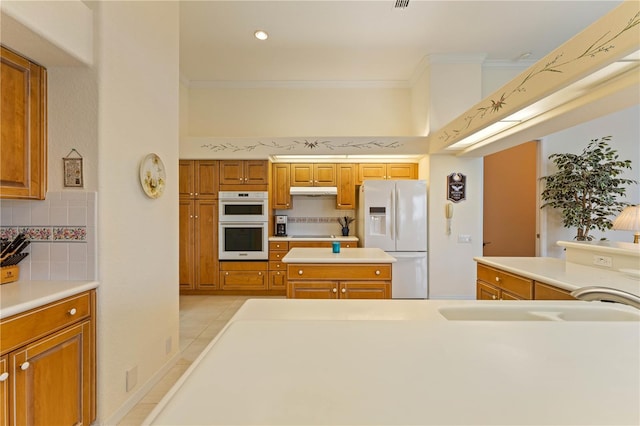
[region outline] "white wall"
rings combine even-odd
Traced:
[[[438,299],[475,299],[476,265],[472,257],[482,255],[482,225],[483,197],[482,193],[483,171],[483,158],[461,158],[451,155],[429,155],[427,168],[429,191],[428,217],[429,241],[429,298]],[[443,56],[438,56],[430,65],[430,118],[433,132],[453,119],[479,100],[481,93],[481,65],[477,56],[465,57],[454,57],[449,60]],[[446,234],[445,205],[449,202],[446,197],[446,177],[455,171],[467,176],[466,200],[455,203],[450,236]],[[458,243],[458,235],[469,235],[472,243]]]
[[[179,99],[179,17],[178,2],[101,2],[91,6],[96,8],[98,89],[98,149],[99,242],[98,341],[98,422],[115,425],[144,384],[169,363],[178,350],[179,307],[178,286],[178,188],[177,184]],[[150,199],[144,194],[139,183],[139,163],[150,152],[157,153],[164,162],[167,176],[166,191],[160,199]],[[126,390],[126,371],[137,366],[138,386],[129,394]],[[172,351],[165,354],[166,339],[172,339]]]
[[[591,140],[605,136],[612,136],[609,145],[617,150],[621,160],[632,160],[632,170],[626,170],[622,177],[633,179],[640,182],[640,129],[637,122],[640,115],[640,105],[632,107],[547,136],[542,140],[541,149],[541,176],[551,175],[557,170],[552,162],[547,158],[554,153],[581,153]],[[573,241],[576,233],[574,228],[563,228],[560,210],[545,208],[541,210],[541,256],[564,257],[563,248],[556,245],[557,240]],[[595,230],[589,233],[597,240],[604,238],[613,241],[621,241],[632,242],[634,232],[609,230],[605,232]],[[623,200],[632,204],[640,204],[640,187],[636,184],[627,187],[626,196]]]
[[[395,136],[412,135],[410,93],[408,88],[338,88],[332,87],[320,88],[296,87],[274,88],[218,88],[205,87],[189,87],[189,136],[202,137],[212,136],[223,137],[283,137],[316,135],[329,136]]]

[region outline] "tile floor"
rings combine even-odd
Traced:
[[[192,295],[188,296],[180,296],[180,348],[181,354],[180,358],[176,363],[167,373],[117,425],[123,426],[139,426],[147,416],[177,380],[187,369],[211,340],[215,337],[248,297],[244,296],[205,296]]]

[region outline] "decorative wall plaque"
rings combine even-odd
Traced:
[[[460,173],[453,173],[447,176],[447,199],[455,203],[459,202],[466,199],[466,176]]]
[[[83,159],[79,152],[75,149],[72,149],[67,156],[63,158],[64,174],[64,187],[76,187],[83,188]],[[71,158],[71,155],[75,153],[77,156]]]

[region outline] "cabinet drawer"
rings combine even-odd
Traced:
[[[287,253],[286,251],[269,251],[269,260],[270,262],[275,261],[279,262]]]
[[[272,251],[283,251],[287,252],[289,249],[289,243],[286,241],[270,241],[269,244],[269,250]]]
[[[287,275],[289,279],[302,280],[312,279],[333,280],[391,280],[391,265],[387,264],[368,264],[364,265],[360,264],[289,264],[287,267]]]
[[[286,264],[282,263],[284,262],[274,261],[270,261],[269,264],[269,271],[282,271],[283,273],[286,272]]]
[[[0,347],[3,354],[27,343],[38,339],[57,330],[61,329],[91,315],[91,293],[87,292],[20,314],[4,319],[0,323]]]
[[[258,271],[224,271],[220,273],[220,285],[222,290],[266,290],[268,282],[268,272]]]
[[[569,291],[536,281],[535,282],[535,288],[534,290],[535,300],[578,300],[571,296]]]
[[[513,294],[521,297],[530,301],[533,297],[533,280],[528,279],[483,265],[479,264],[477,268],[477,278],[483,281],[494,285]]]
[[[268,267],[268,262],[266,261],[244,262],[233,261],[229,262],[219,262],[219,270],[222,271],[267,271]]]

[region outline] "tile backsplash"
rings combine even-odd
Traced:
[[[341,228],[337,221],[338,217],[348,216],[355,217],[355,210],[342,210],[336,209],[336,198],[328,196],[320,197],[296,196],[293,199],[293,208],[288,210],[276,210],[276,214],[287,215],[287,235],[341,235]],[[355,235],[355,225],[353,222],[350,227],[350,236]]]
[[[97,259],[96,252],[97,244],[96,231],[97,219],[96,215],[97,193],[82,191],[47,192],[46,199],[41,201],[23,200],[0,200],[0,237],[12,239],[24,231],[31,243],[25,251],[30,253],[20,264],[20,280],[97,280]]]

